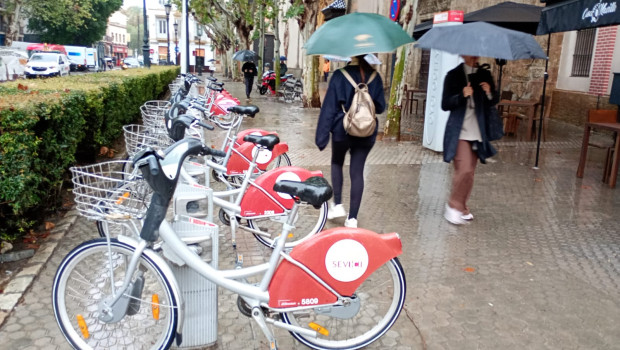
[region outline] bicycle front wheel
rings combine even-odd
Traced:
[[[397,319],[403,307],[406,293],[406,283],[403,269],[398,259],[394,257],[370,275],[362,284],[355,293],[354,298],[358,299],[360,309],[353,315],[335,317],[328,314],[330,308],[322,307],[315,309],[283,313],[283,322],[300,327],[316,329],[317,324],[330,334],[319,334],[316,338],[306,337],[297,333],[291,332],[294,337],[306,346],[316,349],[360,349],[375,341],[387,332]],[[334,313],[338,312],[335,308]]]
[[[129,298],[129,304],[123,318],[116,322],[105,322],[99,319],[102,315],[100,304],[111,296],[112,292],[121,287],[130,260],[134,250],[131,246],[112,239],[109,245],[104,238],[85,242],[74,249],[63,259],[55,275],[52,291],[52,300],[55,317],[62,333],[73,347],[79,349],[168,349],[173,340],[178,319],[178,302],[170,284],[160,268],[145,254],[141,255],[132,279],[133,285],[120,298]]]
[[[327,211],[327,204],[325,201],[318,210],[309,204],[300,204],[297,217],[294,222],[295,228],[286,242],[285,248],[289,249],[308,239],[313,235],[321,231],[326,223]],[[287,220],[285,216],[277,216],[258,219],[248,219],[247,221],[250,228],[261,231],[263,234],[253,233],[259,242],[269,247],[273,248],[277,237],[281,234],[282,230],[283,220]]]

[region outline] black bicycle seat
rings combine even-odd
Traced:
[[[278,136],[274,134],[270,134],[262,136],[260,135],[253,135],[249,134],[244,136],[243,140],[247,142],[251,142],[255,144],[260,145],[266,148],[271,151],[280,141]]]
[[[217,78],[210,76],[205,78],[213,82],[217,81]]]
[[[275,192],[285,193],[298,198],[303,202],[306,202],[318,209],[321,205],[332,197],[332,188],[324,177],[316,176],[315,177],[311,177],[302,182],[287,180],[282,180],[275,183],[273,188]]]
[[[234,113],[250,116],[248,117],[254,117],[259,111],[259,107],[254,105],[248,105],[244,106],[238,105],[239,106],[235,106],[228,108],[228,111]]]

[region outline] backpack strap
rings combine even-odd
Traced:
[[[343,68],[340,69],[340,70],[348,81],[353,85],[353,86],[357,91],[358,85],[347,71]]]
[[[356,90],[358,87],[358,83],[356,83],[349,73],[343,68],[339,69],[347,79],[354,87]],[[367,85],[369,84],[373,81],[377,74],[376,69],[371,75],[368,81],[369,82],[363,83]]]

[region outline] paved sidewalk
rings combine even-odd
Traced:
[[[405,270],[408,288],[405,309],[392,329],[368,349],[620,349],[620,189],[612,189],[601,183],[603,155],[599,150],[591,150],[584,179],[575,178],[583,129],[552,122],[548,141],[542,144],[539,170],[533,170],[535,143],[506,138],[496,144],[500,153],[487,164],[478,166],[470,206],[475,219],[470,225],[457,227],[446,222],[442,216],[451,176],[451,165],[443,163],[441,155],[421,147],[419,142],[377,143],[370,156],[365,173],[366,186],[358,225],[379,232],[399,232],[403,242],[401,261]],[[15,276],[0,298],[0,349],[69,349],[52,315],[50,300],[52,280],[58,265],[67,252],[81,242],[97,235],[95,224],[70,212],[58,225],[48,240],[32,259],[32,264]],[[323,171],[329,180],[330,151],[319,152],[313,144],[318,109],[301,109],[298,102],[289,105],[254,91],[252,103],[261,107],[261,113],[244,126],[277,131],[283,141],[289,143],[292,164]],[[209,349],[267,349],[266,341],[257,326],[238,312],[234,296],[220,288],[218,342]],[[238,246],[246,258],[246,264],[262,261],[267,253],[251,235],[239,233]],[[233,254],[227,229],[221,228],[220,268],[232,266]],[[276,334],[281,349],[304,349],[286,332],[277,329]],[[234,96],[243,96],[243,86],[228,81],[225,86]],[[345,208],[348,207],[348,195],[345,191]],[[339,220],[329,226],[343,224]],[[345,175],[345,190],[349,182]]]

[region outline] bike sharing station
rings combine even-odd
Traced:
[[[459,64],[463,60],[457,55],[437,50],[431,50],[429,66],[429,72],[427,92],[427,101],[425,111],[425,115],[423,137],[423,146],[437,152],[443,152],[443,140],[446,126],[449,115],[449,111],[442,110],[441,105],[441,100],[443,92],[443,80],[448,72]],[[463,24],[463,11],[448,11],[435,14],[433,21],[433,26],[451,26]]]

